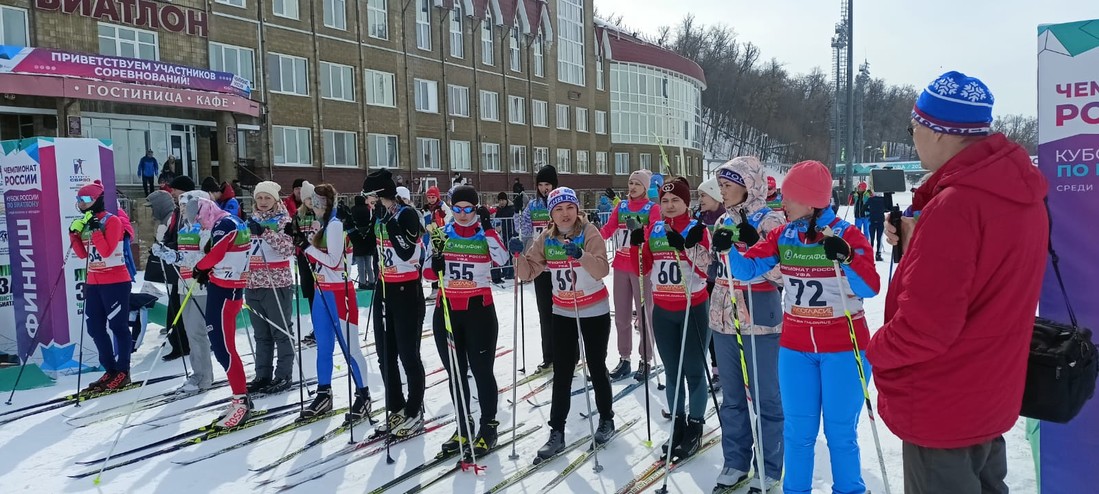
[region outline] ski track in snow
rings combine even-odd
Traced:
[[[140,391],[130,391],[89,402],[79,409],[69,407],[0,425],[0,483],[6,492],[148,492],[167,493],[275,491],[282,480],[258,489],[247,468],[262,466],[337,426],[338,419],[331,419],[188,466],[171,463],[222,448],[235,440],[255,436],[287,422],[289,418],[277,420],[182,450],[104,473],[100,487],[93,486],[92,478],[72,479],[66,476],[92,467],[72,463],[105,454],[122,422],[122,417],[75,429],[64,423],[64,417],[129,402]],[[654,381],[650,386],[654,449],[644,447],[646,432],[644,419],[601,451],[598,459],[605,468],[601,474],[594,473],[591,459],[555,488],[554,492],[611,493],[654,461],[669,424],[659,414],[667,406]],[[430,434],[391,447],[396,464],[386,465],[384,451],[296,488],[290,492],[362,492],[379,486],[424,461],[431,459],[454,429],[450,424]],[[508,460],[509,447],[481,460],[488,470],[480,476],[460,472],[433,486],[427,492],[483,492],[530,462],[549,434],[545,427],[515,446],[520,460]],[[714,447],[673,474],[668,483],[670,493],[710,493],[722,464],[721,447]],[[1025,422],[1022,418],[1006,435],[1009,467],[1007,483],[1015,493],[1036,493],[1034,467],[1030,447],[1025,438]],[[204,414],[188,415],[179,422],[158,428],[139,426],[127,429],[121,437],[118,452],[208,423],[221,411],[221,405]],[[859,426],[862,468],[867,487],[877,493],[884,492],[869,422],[864,411]],[[519,364],[532,372],[540,360],[539,330],[532,286],[525,286],[526,361],[518,351]],[[880,420],[878,425],[893,492],[902,492],[901,443]],[[0,406],[0,412],[72,393],[77,377],[62,377],[54,387],[17,392],[12,407]],[[172,416],[195,404],[227,397],[230,392],[224,386],[204,395],[135,414],[131,423]],[[518,493],[537,492],[582,451],[576,449],[506,491]],[[512,348],[513,288],[493,290],[500,324],[499,345]],[[348,440],[347,434],[306,452],[256,479],[280,478],[284,472],[342,448]],[[813,492],[823,494],[832,491],[827,445],[822,431],[817,441]],[[614,405],[619,427],[633,417],[642,417],[645,409],[644,386]],[[877,263],[884,293],[866,301],[865,308],[871,329],[882,324],[889,265],[888,261]],[[565,439],[570,442],[588,433],[588,424],[578,414],[587,410],[584,395],[573,397]],[[161,338],[151,323],[149,337],[134,357],[134,370],[140,378],[153,362]],[[444,385],[427,390],[425,419],[453,411]],[[528,427],[547,424],[549,406],[534,409],[522,402],[515,413]],[[421,352],[428,372],[442,366],[432,338],[422,340]],[[383,390],[376,356],[369,356],[368,382],[374,398],[381,398]],[[498,359],[494,369],[500,387],[511,383],[512,361],[510,353]],[[297,389],[286,394],[257,400],[258,407],[270,407],[297,401]],[[499,398],[501,431],[512,425],[509,391]],[[348,406],[346,380],[337,377],[333,383],[337,407]],[[182,372],[179,361],[157,363],[155,375]],[[306,378],[315,375],[315,348],[304,350]],[[175,387],[179,380],[152,385],[141,394],[144,398]],[[616,333],[612,328],[607,363],[613,366]],[[243,328],[238,330],[238,349],[248,349]],[[355,427],[356,440],[365,436],[371,427],[364,425]],[[416,483],[411,480],[386,492],[403,492]],[[517,390],[520,396],[542,381],[538,380]],[[574,390],[583,383],[579,371],[573,381]],[[337,374],[344,367],[342,357],[336,356]],[[902,193],[896,200],[907,204],[911,195]],[[373,342],[373,332],[363,327],[361,333]],[[549,401],[549,389],[536,396],[540,400]],[[360,321],[366,321],[367,308],[360,308]],[[615,392],[629,383],[624,381],[612,385]],[[706,429],[717,426],[716,418],[710,418]],[[424,328],[431,325],[430,306]],[[438,469],[428,471],[421,478],[431,477]],[[98,375],[84,376],[85,384]],[[224,374],[216,368],[216,380]]]

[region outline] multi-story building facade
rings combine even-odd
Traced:
[[[434,184],[445,190],[458,172],[484,191],[508,190],[517,178],[529,189],[541,164],[557,165],[562,183],[583,189],[624,188],[629,172],[642,166],[660,170],[662,148],[674,173],[697,177],[700,171],[699,101],[705,78],[697,64],[653,45],[596,24],[593,0],[179,0],[0,0],[0,42],[7,47],[28,46],[65,62],[39,69],[9,68],[28,53],[9,48],[0,65],[0,139],[47,135],[112,138],[116,153],[116,175],[120,184],[136,183],[136,162],[150,148],[160,160],[171,154],[182,162],[182,171],[196,178],[212,174],[246,183],[272,178],[286,186],[295,178],[334,183],[343,192],[356,192],[366,171],[387,166],[416,192]]]

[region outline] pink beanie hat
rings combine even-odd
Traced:
[[[794,165],[784,178],[782,191],[783,195],[793,201],[815,208],[822,209],[829,206],[832,193],[832,177],[826,166],[818,161],[803,161]]]

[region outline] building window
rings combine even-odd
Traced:
[[[246,8],[246,0],[216,0],[216,4],[217,3],[228,5],[241,8]]]
[[[136,29],[102,23],[98,24],[98,35],[100,54],[104,55],[152,60],[159,60],[158,37],[157,32]],[[7,12],[10,9],[5,9],[4,18],[5,24],[8,20]],[[8,25],[4,25],[5,37],[8,30]],[[18,20],[14,15],[12,20]]]
[[[0,6],[0,43],[11,46],[29,46],[27,11],[23,9],[4,6]]]
[[[324,152],[323,162],[324,166],[341,167],[358,167],[357,154],[357,134],[353,132],[323,130]]]
[[[417,165],[420,170],[441,170],[440,149],[440,143],[439,139],[429,138],[417,138]]]
[[[309,96],[307,60],[304,58],[274,53],[268,53],[267,67],[266,69],[270,77],[269,88],[271,92]]]
[[[274,126],[272,131],[274,147],[274,164],[279,165],[290,165],[307,166],[312,165],[311,152],[311,130],[306,128],[279,126]]]
[[[452,171],[472,171],[471,158],[471,143],[468,141],[458,141],[454,140],[450,142],[450,167]]]
[[[607,152],[595,152],[595,159],[596,173],[600,175],[607,175]]]
[[[482,58],[483,64],[491,66],[495,65],[494,54],[493,23],[491,8],[486,9],[485,17],[482,22],[481,36],[482,44]]]
[[[414,79],[414,87],[415,107],[416,111],[428,113],[438,113],[438,105],[437,82],[428,80],[418,79]]]
[[[649,153],[642,153],[639,157],[639,169],[652,170],[652,155]],[[628,154],[627,157],[628,160]]]
[[[527,172],[526,148],[525,146],[517,145],[510,145],[511,165],[510,172]]]
[[[556,104],[556,128],[562,130],[569,130],[569,106],[562,104]]]
[[[388,40],[388,19],[387,0],[368,0],[367,17],[369,36],[375,38]]]
[[[586,150],[576,150],[576,163],[577,173],[582,174],[590,174],[589,163],[589,152]]]
[[[525,124],[525,98],[518,96],[508,96],[508,106],[509,122],[513,124]]]
[[[602,91],[605,89],[604,82],[604,61],[602,56],[598,56],[596,60],[596,88],[598,91]]]
[[[323,5],[323,21],[325,26],[333,29],[346,30],[346,0],[324,0]]]
[[[491,121],[499,121],[498,93],[489,91],[482,90],[480,93],[480,114],[482,120]]]
[[[576,130],[579,132],[588,132],[588,109],[584,108],[576,107]]]
[[[629,155],[628,153],[615,153],[615,174],[620,175],[626,175],[630,174]]]
[[[595,132],[598,134],[606,134],[606,111],[596,110],[595,113]]]
[[[454,2],[454,7],[450,14],[450,52],[451,56],[459,59],[464,58],[464,32],[461,2]]]
[[[532,124],[536,127],[548,127],[548,118],[547,111],[548,106],[547,102],[538,100],[532,100]]]
[[[297,20],[299,17],[299,4],[298,0],[273,0],[273,6],[272,6],[274,15]]]
[[[517,17],[511,30],[511,35],[509,38],[510,62],[510,67],[513,72],[521,72],[521,62],[520,39],[518,16]]]
[[[470,117],[469,94],[469,88],[462,86],[448,85],[448,114],[452,116],[461,117]]]
[[[500,154],[500,145],[493,143],[481,143],[481,161],[482,171],[489,172],[497,172],[501,171]]]
[[[392,168],[398,168],[398,137],[394,135],[372,134],[368,134],[368,141],[369,167]]]
[[[365,83],[367,87],[366,102],[369,105],[376,106],[395,107],[394,74],[375,70],[367,69],[365,72]]]
[[[353,70],[352,66],[331,63],[322,61],[320,64],[321,76],[321,89],[323,98],[347,101],[355,101],[355,96]]]
[[[535,76],[540,77],[544,77],[544,43],[542,35],[540,31],[534,43],[533,50],[533,71]]]
[[[209,47],[209,64],[211,70],[231,73],[247,80],[255,87],[254,68],[254,50],[247,48],[210,42]]]
[[[556,154],[556,167],[559,173],[571,173],[570,161],[571,151],[568,149],[557,149]]]
[[[585,42],[584,0],[557,0],[558,30],[558,45],[557,49],[558,67],[558,81],[581,86],[585,86],[585,60],[584,56]]]
[[[431,0],[418,0],[418,7],[416,15],[416,37],[417,47],[422,50],[431,50]]]
[[[549,164],[549,148],[545,147],[533,147],[533,162],[535,169],[539,169],[543,166]]]
[[[610,101],[608,130],[614,143],[701,149],[701,88],[698,81],[677,73],[653,67],[627,63],[612,63],[609,69],[609,81]]]

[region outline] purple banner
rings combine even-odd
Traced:
[[[227,72],[221,72],[172,64],[150,60],[68,52],[43,48],[0,45],[0,73],[70,77],[93,80],[132,83],[224,93],[248,97],[252,86],[251,81]]]

